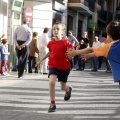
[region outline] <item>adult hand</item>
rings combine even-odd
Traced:
[[[16,46],[18,50],[21,50],[21,47],[18,45]]]

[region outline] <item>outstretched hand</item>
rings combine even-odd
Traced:
[[[82,60],[86,60],[85,61],[90,58],[89,54],[82,54],[81,56]]]
[[[71,48],[66,51],[66,55],[71,58],[72,57],[76,56],[75,50],[72,48]]]

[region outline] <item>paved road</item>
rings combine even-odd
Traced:
[[[84,70],[86,71],[71,71],[69,78],[68,84],[72,85],[73,86],[73,90],[71,99],[67,102],[63,100],[64,96],[64,91],[62,91],[61,92],[58,81],[56,84],[56,95],[57,111],[54,113],[49,113],[47,112],[49,105],[48,81],[47,75],[35,74],[34,73],[30,74],[26,74],[24,79],[18,79],[16,73],[11,73],[11,76],[7,77],[0,76],[0,120],[119,120],[120,118],[120,91],[117,84],[113,82],[111,73],[107,73],[103,70],[102,70],[98,72],[92,72],[88,69]]]

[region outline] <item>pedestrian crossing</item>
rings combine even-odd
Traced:
[[[70,75],[69,76],[68,84],[72,86],[73,87],[72,96],[70,100],[68,101],[64,101],[64,91],[60,91],[60,86],[58,82],[56,82],[56,101],[57,111],[53,113],[50,113],[50,115],[56,116],[62,120],[67,120],[68,118],[72,120],[87,120],[85,119],[97,120],[102,119],[100,120],[112,119],[110,118],[115,119],[120,118],[119,111],[120,113],[120,97],[119,93],[120,91],[116,82],[115,84],[112,79],[112,74],[108,73],[105,73],[105,71],[95,72],[90,72],[90,70],[87,70],[83,71],[71,71]],[[49,113],[47,112],[49,105],[49,93],[48,89],[49,83],[47,75],[42,75],[32,73],[34,74],[27,74],[24,80],[19,80],[19,82],[5,86],[0,86],[0,111],[18,112],[31,113],[31,114],[36,113],[40,115],[48,115]],[[0,113],[0,118],[4,117]],[[12,79],[10,78],[4,78],[4,80],[7,79]],[[14,77],[14,79],[18,80],[18,79]],[[63,116],[64,119],[62,119]]]

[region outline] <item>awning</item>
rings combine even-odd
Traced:
[[[72,9],[81,13],[81,14],[89,16],[93,14],[93,12],[89,10],[89,8],[83,4],[81,3],[68,3],[68,7],[72,8]]]

